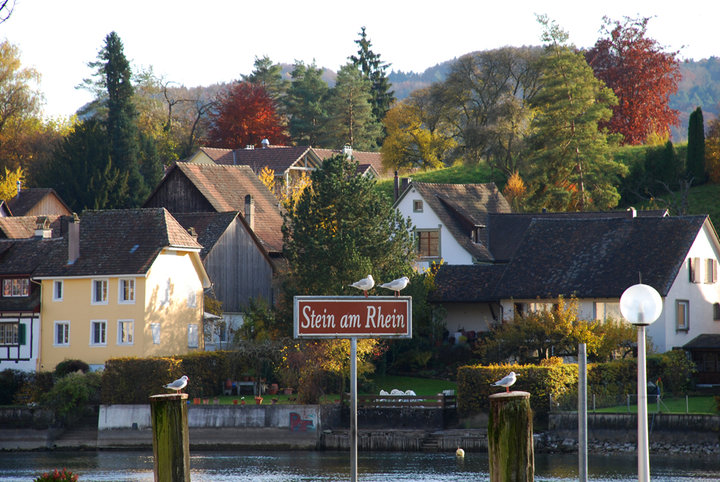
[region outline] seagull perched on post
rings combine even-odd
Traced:
[[[176,392],[176,394],[179,394],[181,390],[187,386],[188,381],[188,377],[184,375],[182,377],[176,380],[171,383],[164,385],[164,389],[165,388],[177,391]]]
[[[368,275],[367,277],[353,283],[348,286],[350,286],[363,291],[366,298],[368,297],[367,291],[373,288],[375,282],[372,276]]]
[[[395,296],[398,296],[399,292],[407,286],[409,282],[409,278],[405,276],[394,280],[380,285],[381,287],[395,291]]]
[[[491,384],[493,386],[498,386],[505,387],[507,392],[509,392],[509,387],[516,383],[516,374],[511,371],[508,375],[501,379]]]

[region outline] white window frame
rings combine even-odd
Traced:
[[[188,324],[187,332],[188,336],[188,348],[199,348],[199,328],[197,324]]]
[[[150,324],[152,337],[153,344],[160,345],[161,327],[160,323],[152,323]]]
[[[63,280],[53,280],[53,296],[52,300],[58,302],[63,301],[64,297],[64,284]],[[59,296],[57,295],[59,290]]]
[[[107,346],[107,320],[90,320],[90,331],[89,346]],[[95,336],[95,326],[99,324],[102,328],[101,337],[102,335],[102,341],[95,341],[94,334]]]
[[[697,257],[688,258],[689,280],[692,283],[702,283],[701,272],[701,261],[700,263],[701,258]]]
[[[91,305],[108,305],[108,293],[109,283],[108,279],[103,279],[100,278],[96,279],[92,279],[91,296]],[[102,287],[104,296],[102,300],[97,300],[97,284],[100,283]]]
[[[432,228],[428,229],[415,229],[416,243],[416,248],[418,255],[421,259],[427,260],[432,259],[440,259],[442,254],[441,237],[441,228]],[[421,252],[421,245],[420,247],[421,239],[421,234],[429,235],[431,233],[437,233],[437,254],[433,255],[429,254],[427,255]]]
[[[690,303],[689,300],[676,300],[675,328],[677,332],[688,332],[690,319],[689,318],[689,307]],[[681,314],[682,314],[684,323],[681,326]]]
[[[134,344],[134,320],[130,319],[121,319],[117,321],[117,345],[123,345],[128,346]],[[130,328],[126,331],[122,330],[124,326],[128,326]],[[129,337],[125,336],[129,334]]]
[[[705,280],[704,280],[706,284],[713,284],[717,282],[717,260],[713,258],[706,258],[705,263]]]
[[[53,346],[70,346],[70,321],[64,320],[54,321],[53,332]],[[66,339],[62,342],[58,342],[58,329],[60,326],[64,326],[64,334],[63,338]]]
[[[29,296],[30,292],[30,282],[28,278],[8,278],[3,280],[2,290],[3,297],[25,297]]]
[[[136,298],[136,280],[133,278],[120,278],[118,284],[118,304],[135,304]],[[130,298],[125,298],[126,289],[124,288],[129,285]]]

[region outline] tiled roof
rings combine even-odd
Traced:
[[[28,188],[21,190],[20,195],[13,198],[7,201],[6,204],[13,216],[24,216],[46,196],[53,194],[62,204],[66,204],[62,200],[52,188]],[[68,210],[69,213],[70,211],[69,207],[65,206]]]
[[[200,253],[202,260],[211,251],[215,244],[236,218],[241,218],[238,212],[230,212],[219,213],[209,212],[187,213],[174,213],[173,217],[187,230],[192,227],[195,231],[197,235],[197,240],[203,247]]]
[[[680,217],[655,217],[576,219],[533,219],[495,289],[495,296],[499,299],[514,298],[518,299],[551,298],[574,295],[580,298],[618,298],[627,287],[637,283],[641,274],[643,283],[653,286],[662,296],[666,296],[703,224],[708,220],[707,216],[684,216]]]
[[[523,236],[533,219],[591,219],[614,218],[632,218],[632,211],[621,211],[583,212],[553,212],[531,213],[489,213],[486,231],[489,249],[496,262],[505,262],[511,259],[523,238]],[[663,217],[668,215],[667,210],[642,210],[636,212],[636,217]]]
[[[239,211],[244,212],[245,196],[250,194],[254,200],[255,206],[255,218],[253,222],[253,230],[263,244],[267,252],[281,252],[283,243],[281,230],[283,221],[276,198],[258,178],[249,166],[243,165],[236,166],[176,163],[174,167],[180,170],[193,184],[217,212]]]
[[[80,223],[80,257],[72,264],[68,264],[68,237],[53,242],[55,247],[54,251],[37,269],[35,276],[39,277],[58,276],[107,276],[125,274],[142,274],[146,273],[162,249],[168,247],[195,249],[200,250],[201,246],[164,208],[88,211],[83,213]]]
[[[389,171],[384,168],[382,161],[382,154],[379,152],[373,152],[352,150],[352,158],[361,165],[364,164],[370,164],[382,178],[388,175]],[[324,160],[339,154],[343,154],[343,149],[330,149],[312,148],[321,160]]]
[[[720,350],[720,334],[701,334],[694,338],[683,346],[682,348],[687,350],[698,349],[707,349]]]
[[[30,238],[13,240],[7,239],[0,240],[0,278],[17,277],[29,278],[34,274],[40,264],[51,257],[57,246],[61,244],[61,239]],[[0,311],[39,311],[40,297],[40,289],[30,282],[30,297],[0,297]]]
[[[511,209],[509,204],[493,183],[473,184],[441,184],[417,182],[413,181],[409,188],[415,188],[432,210],[441,220],[447,229],[461,246],[479,261],[492,261],[493,257],[488,248],[486,229],[481,229],[479,243],[473,243],[471,236],[474,226],[487,226],[488,213],[509,213]]]
[[[504,265],[441,265],[435,277],[435,289],[430,293],[429,298],[431,302],[484,302],[496,300],[493,295],[495,286],[504,271]]]
[[[61,223],[61,215],[48,215],[46,216],[28,216],[6,217],[0,217],[0,238],[14,239],[29,238],[33,237],[37,226],[38,218],[47,218],[51,228],[53,237],[58,237],[62,236]]]
[[[215,149],[213,155],[219,156],[213,159],[217,164],[228,165],[246,165],[251,167],[255,172],[259,172],[262,168],[267,166],[274,171],[276,175],[281,175],[304,156],[311,148],[307,146],[274,146],[274,147],[251,149],[244,149],[226,150],[229,152],[220,152],[225,149]],[[209,149],[205,149],[206,154]]]

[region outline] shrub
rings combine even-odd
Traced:
[[[55,375],[57,378],[61,378],[70,373],[79,371],[86,374],[89,370],[89,365],[82,360],[74,359],[66,359],[56,365],[55,371]]]
[[[489,411],[489,395],[499,391],[497,387],[492,387],[491,383],[507,375],[510,371],[514,371],[518,377],[513,389],[531,393],[530,402],[534,412],[538,414],[546,414],[549,410],[551,396],[553,400],[560,397],[574,385],[577,385],[577,365],[566,365],[554,363],[550,363],[545,366],[529,365],[514,365],[466,366],[458,368],[458,411],[461,416],[466,416]]]
[[[18,370],[6,369],[0,372],[0,405],[7,405],[12,404],[15,400],[16,395],[21,388],[26,382],[28,375],[24,372]]]
[[[85,374],[73,372],[58,380],[53,388],[41,398],[41,405],[54,411],[56,420],[66,425],[71,424],[81,418],[91,406],[99,404],[101,377],[99,373],[90,372]]]

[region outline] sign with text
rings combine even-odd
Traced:
[[[294,330],[295,338],[412,338],[412,297],[376,297],[336,296],[295,296],[294,301]]]

